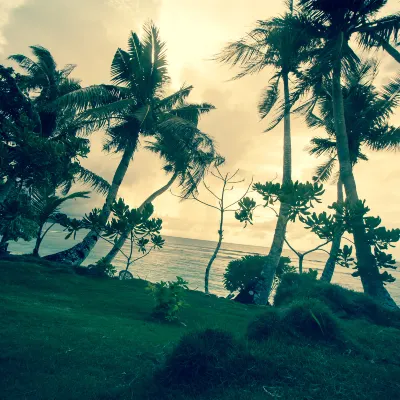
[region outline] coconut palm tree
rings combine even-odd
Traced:
[[[400,148],[400,128],[389,125],[388,120],[400,103],[400,76],[386,85],[379,91],[373,83],[378,65],[374,62],[364,62],[354,69],[343,79],[342,88],[346,123],[348,127],[347,131],[351,162],[353,166],[363,159],[367,162],[368,158],[363,151],[364,148],[374,151],[386,150],[395,150]],[[337,160],[337,154],[332,99],[332,80],[327,78],[321,88],[322,92],[319,98],[319,117],[312,112],[305,116],[309,126],[315,128],[324,127],[329,137],[317,137],[312,139],[309,152],[318,156],[328,156],[328,160],[318,167],[316,171],[316,180],[323,182],[328,181],[336,168]],[[334,271],[342,235],[338,233],[333,240],[329,258],[325,266],[321,279],[330,282]],[[343,202],[342,180],[338,177],[337,187],[338,195],[338,202]]]
[[[65,194],[69,191],[73,183],[77,180],[90,185],[96,190],[103,194],[108,191],[109,185],[104,179],[81,165],[78,158],[86,156],[89,151],[89,143],[87,139],[77,134],[81,127],[75,119],[75,113],[72,109],[67,111],[50,106],[54,101],[66,94],[81,88],[79,80],[69,77],[77,65],[69,64],[62,69],[58,69],[56,61],[49,50],[41,46],[29,46],[35,58],[19,54],[12,55],[8,58],[16,63],[25,73],[17,75],[15,80],[21,96],[25,97],[31,104],[35,117],[30,118],[36,122],[32,130],[42,138],[62,147],[59,153],[60,164],[64,166],[63,171],[59,170],[53,176],[51,187],[62,187]],[[9,183],[13,183],[13,179],[9,179]]]
[[[214,148],[213,141],[206,135],[196,130],[190,129],[179,137],[165,133],[161,134],[156,134],[152,140],[147,142],[146,148],[159,156],[163,162],[163,169],[170,177],[167,183],[154,192],[142,202],[139,208],[140,212],[148,204],[164,193],[177,181],[181,190],[181,195],[185,198],[197,190],[198,185],[203,178],[210,166],[218,157]],[[111,263],[122,247],[127,239],[131,230],[130,228],[120,236],[110,251],[104,258],[107,263]]]
[[[116,170],[102,210],[100,218],[105,224],[110,214],[110,207],[115,200],[130,163],[138,146],[140,136],[148,137],[158,133],[178,136],[189,129],[195,129],[200,115],[215,108],[209,104],[186,104],[185,99],[190,93],[193,87],[187,86],[168,96],[164,95],[168,79],[165,43],[160,40],[159,30],[151,23],[144,25],[144,33],[142,39],[132,31],[128,41],[128,50],[117,49],[111,67],[112,85],[97,85],[78,90],[64,96],[55,104],[79,111],[81,123],[92,129],[107,128],[108,139],[104,147],[106,151],[122,152],[122,157]],[[90,231],[82,241],[70,249],[50,256],[49,259],[76,265],[80,265],[95,245],[99,237],[98,231]]]
[[[291,124],[291,114],[292,100],[290,92],[289,78],[297,75],[300,64],[304,61],[307,54],[307,50],[311,43],[305,31],[301,33],[296,29],[300,24],[298,15],[292,13],[293,9],[293,2],[289,2],[290,12],[279,18],[274,18],[267,21],[258,21],[256,27],[241,40],[228,44],[218,57],[221,62],[242,66],[242,71],[236,78],[259,72],[266,67],[274,67],[275,73],[270,80],[270,84],[266,89],[259,104],[259,111],[262,119],[266,118],[275,109],[275,116],[265,132],[272,130],[283,120],[284,124],[283,167],[282,184],[291,183],[292,177]],[[255,301],[260,304],[267,304],[269,295],[282,252],[288,219],[288,206],[283,203],[280,209],[273,240],[267,260],[263,270],[263,277],[257,290]],[[281,95],[281,85],[283,85],[283,99]]]
[[[307,18],[307,29],[325,41],[324,45],[316,49],[313,55],[313,73],[319,75],[332,71],[332,100],[338,160],[340,165],[340,176],[344,184],[347,200],[351,206],[356,207],[360,202],[353,173],[349,145],[349,137],[347,131],[341,82],[343,75],[358,63],[359,59],[350,45],[350,40],[355,34],[364,46],[369,46],[372,33],[388,40],[392,38],[397,39],[400,23],[400,16],[396,14],[378,19],[376,15],[387,2],[387,0],[338,0],[334,2],[330,0],[299,0],[299,8]],[[368,244],[363,217],[359,215],[354,219],[353,232],[359,271],[365,293],[371,296],[388,307],[396,307],[395,303],[384,286],[374,257]]]

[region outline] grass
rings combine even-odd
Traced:
[[[348,347],[344,349],[315,342],[294,339],[293,336],[276,335],[265,341],[245,340],[248,324],[264,312],[265,308],[244,305],[196,292],[188,292],[187,297],[188,307],[182,311],[179,324],[161,323],[151,318],[153,299],[145,290],[146,282],[137,280],[123,282],[116,280],[90,278],[77,275],[67,269],[20,259],[0,261],[1,286],[0,297],[0,398],[9,400],[20,399],[180,399],[184,400],[295,399],[395,399],[400,390],[400,355],[397,350],[400,340],[400,330],[392,327],[378,326],[362,319],[348,319],[339,321],[343,335],[349,339]],[[176,350],[176,345],[184,335],[207,329],[225,330],[231,333],[256,361],[251,368],[257,369],[256,379],[243,381],[239,378],[223,381],[206,391],[187,393],[176,388],[162,387],[157,377],[168,367],[165,362]]]

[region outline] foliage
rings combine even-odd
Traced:
[[[298,216],[306,216],[310,214],[309,209],[313,207],[313,202],[321,203],[320,198],[324,192],[323,186],[317,183],[309,183],[311,182],[301,183],[297,181],[283,184],[271,182],[266,182],[265,184],[257,183],[253,185],[253,189],[261,196],[264,202],[264,207],[270,208],[278,202],[289,205],[288,219],[294,222]],[[252,215],[257,204],[252,199],[246,198],[239,204],[240,210],[235,213],[235,217],[241,222],[250,223],[251,225],[253,219]]]
[[[29,198],[25,195],[21,195],[17,197],[9,199],[0,204],[0,235],[2,236],[1,245],[5,247],[5,243],[11,240],[16,241],[22,239],[28,241],[36,236],[38,229],[38,225],[29,206]],[[4,248],[0,249],[4,251]]]
[[[225,382],[247,382],[254,374],[252,367],[254,368],[255,360],[245,348],[245,346],[240,342],[229,332],[217,329],[205,329],[207,330],[189,333],[183,336],[170,355],[168,355],[163,369],[157,374],[157,378],[164,387],[171,389],[178,388],[183,392],[194,393],[206,392],[216,387],[220,386]]]
[[[376,264],[380,268],[396,269],[396,262],[391,254],[387,254],[387,250],[400,240],[400,229],[393,229],[389,230],[382,226],[380,226],[382,221],[380,217],[376,217],[368,216],[370,209],[365,205],[365,201],[359,201],[353,208],[347,201],[342,204],[334,204],[334,209],[338,210],[343,221],[343,225],[348,233],[353,233],[352,226],[354,220],[358,215],[362,216],[366,231],[366,236],[369,246],[371,246]],[[352,275],[358,278],[359,272],[357,263],[352,256],[353,247],[345,245],[343,249],[339,252],[338,259],[338,264],[345,267],[352,267],[356,270]],[[379,275],[384,283],[390,283],[396,281],[392,275],[385,271]]]
[[[254,255],[247,255],[239,259],[230,261],[224,274],[224,287],[232,293],[237,291],[241,292],[249,288],[251,284],[257,281],[261,276],[262,269],[264,265],[268,260],[268,256]],[[290,265],[291,261],[289,257],[281,257],[274,280],[274,288],[278,285],[284,274],[295,271],[294,267]]]
[[[321,301],[339,316],[347,319],[364,318],[378,325],[400,327],[400,315],[398,311],[391,311],[379,305],[371,298],[361,293],[354,292],[336,285],[316,280],[315,277],[308,274],[288,274],[283,277],[281,284],[278,287],[274,299],[274,305],[278,307],[286,306],[290,305],[293,301],[304,299],[316,299]]]
[[[275,307],[268,307],[266,311],[262,314],[258,316],[252,321],[249,324],[247,330],[247,337],[252,340],[259,341],[269,339],[272,335],[281,334],[282,332],[281,317],[280,310]]]
[[[170,322],[178,319],[178,315],[183,307],[188,306],[184,299],[185,293],[188,289],[188,282],[187,282],[178,276],[176,281],[161,282],[153,284],[149,282],[147,289],[154,296],[155,302],[155,307],[153,313],[156,317]]]
[[[105,262],[103,258],[96,262],[96,268],[104,275],[108,277],[114,277],[115,274],[117,270],[116,269],[112,264],[108,263]]]
[[[66,218],[58,222],[65,228],[68,233],[66,239],[76,234],[78,230],[85,229],[97,231],[100,237],[111,244],[115,244],[120,236],[129,230],[130,251],[127,255],[122,249],[118,249],[127,260],[126,269],[137,260],[146,256],[154,249],[161,249],[166,241],[159,235],[162,228],[162,220],[159,218],[150,218],[155,210],[151,203],[146,204],[142,210],[136,209],[130,209],[121,198],[112,204],[111,209],[113,216],[104,226],[102,216],[102,210],[95,208],[88,214],[87,214],[80,220]],[[142,255],[135,259],[132,259],[134,246]]]
[[[281,322],[287,332],[297,337],[305,337],[309,339],[316,340],[336,341],[340,336],[340,329],[337,319],[328,306],[327,306],[317,299],[300,299],[291,303],[283,312]]]

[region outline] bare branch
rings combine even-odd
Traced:
[[[221,201],[221,198],[216,195],[210,188],[209,185],[208,187],[204,179],[203,180],[203,184],[207,191],[208,191],[219,201]]]
[[[320,248],[326,245],[332,241],[330,240],[329,240],[324,243],[308,251],[303,253],[303,257],[304,256],[315,251],[320,250]]]
[[[223,181],[224,179],[221,175],[217,175],[212,171],[210,171],[211,175],[212,175],[218,179]]]
[[[286,236],[284,240],[285,242],[292,251],[293,251],[299,258],[302,254],[296,251],[290,244],[286,238]]]
[[[234,173],[230,178],[228,173],[227,175],[227,181],[230,183],[232,182],[229,182],[231,180],[238,174],[239,170],[238,168],[235,173]]]
[[[177,195],[172,192],[172,190],[170,190],[171,194],[176,197],[180,198],[184,200],[194,200],[199,202],[207,206],[218,210],[219,212],[220,210],[221,209],[215,206],[204,202],[198,198],[193,194],[192,193],[192,197],[187,197],[187,198],[183,196]]]
[[[253,181],[253,176],[251,180],[251,181],[247,188],[246,192],[244,193],[242,197],[233,203],[226,207],[225,208],[224,210],[226,210],[233,206],[234,205],[240,202],[248,193],[252,185]]]
[[[342,236],[342,238],[348,241],[354,245],[354,242],[353,241],[349,239],[344,236]]]

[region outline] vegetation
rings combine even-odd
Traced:
[[[232,294],[239,291],[239,293],[234,300],[245,303],[254,303],[253,298],[255,291],[255,286],[259,280],[264,265],[266,261],[266,256],[256,255],[247,255],[239,259],[230,261],[226,269],[224,276],[224,287]],[[292,265],[289,257],[281,257],[274,279],[272,290],[275,290],[279,284],[284,274],[297,271]]]
[[[250,392],[255,399],[264,399],[269,393],[292,399],[321,399],[338,400],[351,397],[357,399],[388,397],[396,398],[398,390],[397,379],[400,361],[398,353],[393,351],[393,344],[399,340],[399,330],[392,327],[377,326],[356,315],[341,315],[335,312],[340,334],[345,339],[338,343],[329,339],[317,340],[303,333],[285,334],[280,330],[268,339],[243,341],[249,325],[255,318],[275,307],[263,308],[248,306],[196,292],[188,291],[184,300],[190,305],[182,309],[179,318],[184,324],[165,324],[151,318],[154,302],[146,291],[146,282],[139,280],[121,281],[114,279],[95,279],[74,274],[71,269],[38,259],[34,263],[23,258],[0,262],[2,281],[0,320],[2,359],[0,366],[0,383],[3,388],[3,396],[11,400],[23,397],[28,399],[69,398],[129,399],[133,396],[145,399],[205,399],[216,398],[231,400],[246,397]],[[333,285],[315,283],[341,289],[348,299],[368,299],[366,296],[345,290]],[[288,305],[275,308],[279,315],[285,315]],[[307,275],[287,274],[284,280],[291,276],[303,280]],[[325,304],[326,296],[318,298]],[[182,372],[182,380],[177,379]]]

